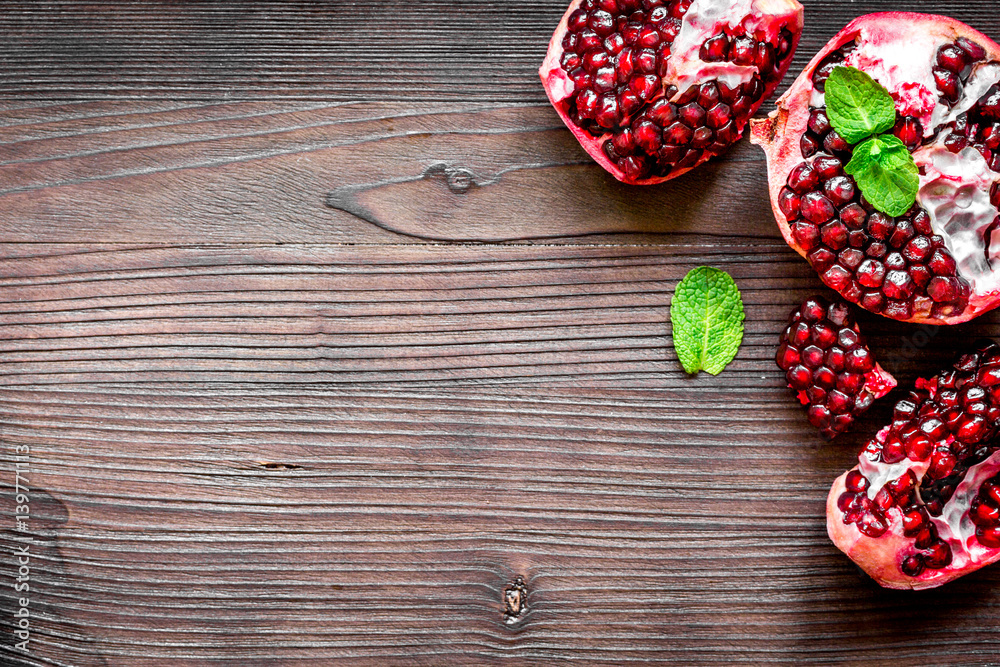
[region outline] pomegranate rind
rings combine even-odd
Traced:
[[[865,375],[866,381],[865,386],[872,395],[874,399],[878,399],[884,396],[897,386],[897,382],[894,377],[878,364],[876,362],[875,368]]]
[[[560,118],[591,158],[619,181],[636,185],[651,185],[661,183],[686,173],[709,159],[707,155],[696,164],[685,168],[674,169],[667,176],[656,176],[632,181],[607,156],[602,149],[604,142],[612,136],[610,132],[594,137],[571,121],[567,114],[563,102],[571,96],[575,89],[574,84],[560,64],[564,49],[562,45],[570,16],[581,4],[583,0],[573,0],[562,17],[551,38],[546,55],[539,69],[539,75],[548,99]],[[775,34],[783,28],[788,28],[792,35],[792,44],[789,56],[779,70],[779,76],[766,86],[759,100],[750,107],[749,116],[753,115],[772,94],[787,72],[801,36],[804,11],[802,5],[796,0],[752,0],[750,15],[756,19],[756,23],[766,25],[768,33]],[[746,119],[740,123],[738,136],[742,136],[747,124]],[[702,66],[711,70],[713,64],[699,61]],[[672,82],[665,80],[662,87],[667,87]]]
[[[899,507],[890,508],[886,514],[889,524],[887,532],[878,538],[867,537],[853,524],[845,524],[842,519],[843,513],[837,506],[837,500],[847,490],[845,482],[849,473],[860,468],[857,466],[836,479],[828,495],[826,509],[828,535],[835,545],[880,585],[885,588],[907,590],[919,590],[935,588],[1000,560],[1000,549],[991,549],[981,546],[973,535],[962,538],[946,528],[939,528],[942,538],[948,542],[953,554],[952,563],[944,568],[935,570],[925,570],[915,577],[904,574],[901,569],[901,562],[916,551],[913,538],[904,536]],[[1000,451],[975,467],[962,484],[977,489],[982,481],[1000,471]],[[922,476],[928,465],[915,463],[910,469]]]
[[[769,195],[776,222],[787,244],[805,258],[808,252],[795,241],[790,225],[779,207],[779,194],[792,168],[807,160],[800,154],[799,139],[806,131],[813,88],[812,77],[815,70],[826,57],[863,33],[869,42],[887,41],[903,33],[936,35],[949,42],[963,36],[985,48],[987,60],[1000,61],[1000,46],[984,34],[957,20],[944,16],[905,12],[883,12],[861,16],[852,21],[836,35],[814,56],[785,93],[776,102],[776,109],[764,118],[750,120],[750,142],[764,149],[767,165]],[[958,324],[974,318],[1000,305],[1000,292],[989,292],[984,294],[972,294],[967,307],[955,315],[943,318],[935,318],[916,315],[903,321],[933,324]]]

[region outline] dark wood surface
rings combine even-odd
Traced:
[[[769,212],[762,155],[744,141],[720,161],[660,187],[621,186],[590,162],[547,105],[535,73],[564,4],[497,2],[340,3],[4,3],[0,16],[0,523],[6,549],[0,556],[0,664],[80,666],[277,665],[819,664],[998,665],[1000,569],[987,569],[931,592],[882,591],[857,571],[826,538],[823,508],[827,488],[891,408],[882,402],[844,439],[825,445],[808,426],[771,360],[777,336],[792,305],[821,286],[809,267],[782,243]],[[705,263],[729,270],[744,293],[748,333],[736,361],[719,377],[684,375],[671,348],[667,309],[674,286],[688,269]],[[969,337],[1000,334],[1000,314],[930,332],[868,316],[862,325],[902,384],[936,368]],[[806,29],[793,73],[841,26],[856,15],[887,8],[945,12],[1000,38],[995,2],[806,2]],[[12,650],[15,447],[30,447],[32,654]]]

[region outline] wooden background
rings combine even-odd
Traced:
[[[562,0],[284,3],[5,2],[0,11],[0,523],[6,548],[0,556],[0,664],[77,666],[288,665],[808,664],[999,665],[1000,569],[987,569],[932,592],[881,591],[833,547],[825,533],[826,490],[891,408],[880,402],[849,437],[825,445],[807,424],[772,361],[777,336],[792,305],[821,286],[811,269],[781,241],[768,209],[762,154],[744,140],[724,159],[660,187],[621,186],[588,160],[547,104],[535,72],[564,6]],[[684,272],[704,262],[730,271],[744,292],[748,332],[736,361],[719,377],[684,375],[670,346],[669,295]],[[905,384],[939,367],[967,338],[1000,334],[1000,314],[958,327],[925,331],[868,316],[861,320],[887,366]],[[996,2],[806,1],[806,26],[793,74],[850,18],[886,8],[948,13],[1000,38]],[[31,447],[31,655],[11,648],[14,447]],[[505,591],[521,576],[526,606],[505,616]]]

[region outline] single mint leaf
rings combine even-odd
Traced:
[[[825,99],[827,116],[832,126],[848,143],[855,144],[867,137],[885,132],[895,125],[895,108],[893,99],[887,90],[875,81],[867,74],[853,67],[841,66],[833,69],[825,85]]]
[[[902,215],[911,208],[915,201],[919,185],[918,169],[911,155],[904,144],[894,135],[887,134],[869,139],[855,147],[851,159],[844,168],[845,172],[853,176],[865,197],[876,209],[894,217]]]
[[[725,272],[711,267],[702,266],[691,270],[677,285],[670,309],[674,348],[685,371],[692,374],[702,370],[716,376],[733,360],[742,342],[744,314],[743,305],[739,291],[733,279]]]

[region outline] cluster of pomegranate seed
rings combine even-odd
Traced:
[[[791,56],[794,41],[792,33],[782,28],[774,44],[767,42],[762,35],[746,35],[741,25],[708,38],[700,48],[699,57],[706,62],[725,62],[758,68],[749,81],[731,88],[721,81],[712,81],[680,91],[661,82],[667,74],[672,44],[682,28],[682,20],[693,0],[586,0],[569,16],[560,64],[575,85],[567,114],[571,121],[597,138],[611,131],[612,137],[603,143],[604,152],[630,180],[667,175],[671,170],[693,166],[707,155],[716,155],[739,137],[742,128],[751,107],[780,76],[786,60]]]
[[[942,318],[966,309],[971,291],[969,283],[957,274],[956,263],[943,238],[933,232],[930,216],[916,204],[905,214],[895,219],[875,210],[864,198],[852,177],[843,172],[843,165],[850,160],[852,147],[832,128],[824,108],[811,108],[807,130],[800,139],[800,150],[807,160],[792,170],[778,196],[778,206],[790,224],[795,241],[808,252],[807,258],[826,283],[854,303],[894,319]],[[947,126],[946,146],[954,152],[973,144],[992,165],[1000,166],[1000,153],[993,152],[1000,144],[1000,122],[1000,92],[995,85],[966,113]],[[943,95],[953,102],[950,91],[960,89],[974,62],[986,55],[981,47],[963,38],[940,48],[935,78]],[[934,140],[937,135],[924,138],[924,129],[917,118],[897,115],[894,133],[911,151]],[[830,73],[856,46],[851,43],[827,57],[813,74],[813,84],[822,91]],[[993,186],[991,201],[1000,207],[1000,188]],[[994,226],[1000,228],[1000,216]]]
[[[643,178],[649,175],[664,176],[673,169],[692,167],[702,159],[705,153],[715,156],[721,153],[739,137],[739,131],[733,119],[735,115],[745,115],[754,100],[760,97],[764,90],[756,74],[751,81],[732,90],[723,83],[714,81],[691,87],[675,101],[671,102],[665,97],[659,99],[636,116],[630,127],[619,127],[603,145],[604,152],[630,178]]]
[[[908,459],[914,462],[930,462],[919,486],[919,502],[913,492],[916,481],[911,471],[888,483],[870,500],[867,495],[869,480],[856,469],[847,477],[847,489],[838,500],[838,507],[844,512],[843,523],[856,523],[860,531],[872,538],[880,536],[889,527],[884,514],[890,507],[898,506],[902,512],[904,535],[915,538],[915,548],[924,550],[907,557],[900,566],[904,573],[914,577],[924,570],[944,568],[951,560],[951,550],[939,537],[928,516],[939,516],[972,465],[983,461],[1000,447],[997,437],[1000,432],[1000,347],[991,341],[982,341],[973,352],[962,355],[953,366],[929,381],[921,383],[895,406],[893,420],[887,430],[868,442],[861,455],[873,463],[895,463]],[[984,484],[981,494],[981,521],[987,522],[1000,517],[1000,510],[989,511],[991,487]],[[997,524],[988,524],[980,531],[986,540],[996,539],[1000,546],[1000,531],[985,532]]]
[[[976,538],[984,547],[996,549],[1000,547],[1000,474],[984,482],[970,505],[969,518],[976,527]]]
[[[831,303],[820,297],[807,298],[791,315],[789,325],[781,335],[776,358],[777,365],[785,372],[789,386],[797,391],[802,404],[808,404],[808,420],[826,439],[831,439],[848,428],[855,418],[869,408],[874,398],[866,376],[875,370],[876,362],[854,320],[847,303],[840,301]]]

